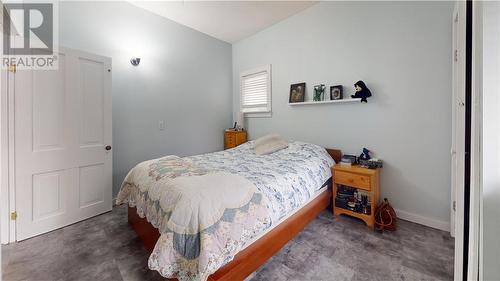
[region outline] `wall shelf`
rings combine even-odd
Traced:
[[[360,102],[361,98],[349,98],[347,99],[334,100],[316,101],[308,101],[304,102],[288,103],[288,104],[292,106],[301,105],[305,105],[322,104],[341,103],[345,103]]]

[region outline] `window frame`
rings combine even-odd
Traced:
[[[240,96],[240,110],[244,115],[246,117],[271,117],[272,113],[272,83],[271,78],[272,76],[271,69],[272,71],[271,64],[263,66],[240,72],[240,82],[239,86]],[[254,107],[256,108],[246,107],[246,109],[243,105],[243,81],[245,77],[257,74],[262,72],[266,72],[267,76],[267,103],[265,107]]]

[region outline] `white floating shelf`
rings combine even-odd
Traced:
[[[358,102],[358,104],[361,100],[361,98],[349,98],[347,99],[334,100],[318,101],[310,101],[302,102],[290,103],[288,104],[292,106],[301,105],[305,105],[322,104],[341,103],[347,103]]]

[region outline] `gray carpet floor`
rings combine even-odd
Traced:
[[[453,240],[448,233],[405,221],[400,220],[398,230],[392,233],[379,233],[371,230],[358,220],[342,216],[334,217],[329,211],[325,211],[256,272],[251,281],[269,280],[453,280]],[[31,280],[35,281],[48,280],[162,280],[161,276],[147,267],[148,254],[143,248],[141,242],[127,223],[126,207],[115,207],[113,211],[61,229],[18,243],[2,246],[2,266],[3,280]]]

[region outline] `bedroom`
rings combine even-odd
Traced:
[[[487,58],[496,56],[496,36],[497,3],[438,1],[431,2],[243,1],[210,2],[122,1],[68,1],[28,4],[21,5],[5,2],[2,29],[4,33],[1,112],[1,203],[2,280],[161,280],[169,277],[184,280],[470,280],[500,280],[500,273],[492,261],[500,252],[493,234],[499,229],[497,210],[498,195],[494,167],[498,150],[489,140],[496,140],[496,122],[486,123],[486,113],[496,117],[493,106],[499,102],[480,85],[492,82],[489,92],[497,91],[495,65]],[[371,157],[382,160],[381,168],[371,169],[341,164],[344,155],[359,156],[366,147]],[[45,22],[51,22],[51,57],[40,47],[24,47],[22,34],[33,34],[44,44]],[[386,197],[396,213],[384,217],[397,218],[395,231],[379,230],[381,220],[375,217]],[[22,56],[38,58],[47,65],[22,65]],[[350,96],[368,92],[366,103]],[[56,57],[56,66],[49,69],[49,59]]]

